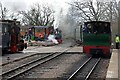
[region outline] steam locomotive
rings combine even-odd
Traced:
[[[27,44],[23,42],[25,41],[21,39],[20,34],[20,22],[15,20],[0,20],[0,32],[2,40],[1,38],[1,45],[0,43],[2,50],[2,54],[9,52],[14,53],[18,51],[23,51],[26,47],[27,49]]]
[[[91,22],[86,22],[84,23],[83,34],[83,52],[87,54],[88,55],[93,56],[97,55],[98,56],[110,57],[111,55],[111,31],[110,22],[98,21],[89,21]]]

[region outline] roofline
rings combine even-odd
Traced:
[[[88,21],[83,23],[88,23],[99,22],[105,23],[109,23],[111,22],[103,21]]]

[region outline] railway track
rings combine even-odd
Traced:
[[[102,58],[96,59],[95,59],[91,57],[83,63],[73,74],[71,74],[67,80],[80,80],[80,79],[84,80],[88,80],[96,67],[100,61],[101,59]],[[82,75],[80,74],[85,75],[81,77],[81,76],[78,75]],[[91,65],[91,67],[87,66],[90,65]],[[89,67],[89,68],[88,69],[88,67]],[[87,70],[87,71],[86,72],[86,70]]]
[[[8,61],[4,63],[3,62],[0,66],[5,66],[10,64],[13,63],[23,60],[27,58],[30,58],[37,55],[37,53],[35,54],[29,55],[18,59],[12,60],[11,61],[9,57],[8,56]]]
[[[0,64],[0,66],[3,66],[8,65],[15,62],[26,59],[27,58],[34,57],[32,56],[38,55],[36,54],[38,53],[34,54],[23,57],[19,59],[9,61],[5,63]],[[38,49],[40,47],[35,47],[33,48],[28,49],[26,50],[30,50],[29,51],[34,49]],[[29,53],[31,52],[27,52],[25,53]],[[19,53],[18,51],[17,53]],[[21,53],[22,53],[22,52],[21,51]],[[23,51],[23,53],[24,53],[24,52]]]
[[[41,64],[46,63],[46,62],[51,60],[61,55],[65,52],[69,50],[70,49],[72,48],[69,48],[63,51],[64,52],[50,54],[42,58],[39,58],[35,60],[30,62],[17,67],[13,69],[8,70],[10,71],[3,72],[1,76],[2,76],[3,79],[7,80],[11,80],[22,74],[23,74],[28,71],[40,65]]]
[[[15,68],[23,65],[32,61],[33,60],[35,60],[39,58],[40,59],[41,57],[41,59],[54,53],[43,53],[45,54],[41,53],[35,53],[35,54],[28,56],[27,56],[20,58],[8,63],[8,64],[2,66],[2,72],[5,73],[5,72]]]

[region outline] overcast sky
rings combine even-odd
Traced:
[[[27,10],[31,7],[29,6],[31,6],[35,4],[36,3],[42,4],[47,3],[53,6],[53,7],[56,12],[55,17],[57,22],[59,18],[59,13],[61,8],[63,8],[63,14],[65,11],[66,13],[69,6],[67,3],[67,2],[76,1],[74,0],[2,0],[0,1],[3,5],[3,6],[7,8],[8,10],[18,12],[16,11]],[[88,1],[86,0],[80,0],[83,1]],[[99,0],[102,1],[107,1],[105,0]],[[93,0],[94,2],[95,4],[95,0]],[[106,0],[108,1],[110,0]]]
[[[59,21],[59,16],[61,8],[63,8],[63,13],[66,13],[68,9],[69,5],[67,4],[66,3],[66,2],[70,2],[72,0],[3,0],[1,1],[0,1],[3,5],[3,6],[7,8],[8,10],[18,12],[16,11],[27,10],[31,7],[29,6],[31,6],[35,4],[36,3],[42,4],[46,3],[52,5],[54,10],[55,10],[56,14],[55,12],[55,20],[54,24],[57,25]]]
[[[3,5],[4,6],[10,10],[15,11],[28,9],[30,6],[36,3],[41,3],[39,4],[47,3],[54,6],[55,9],[59,8],[57,9],[62,8],[66,8],[66,5],[69,5],[65,3],[68,2],[72,1],[70,0],[2,0],[1,2]]]
[[[65,3],[67,2],[76,1],[74,0],[1,0],[0,2],[7,8],[13,11],[16,10],[23,10],[27,9],[32,5],[36,3],[40,3],[41,4],[45,3],[52,4],[53,5],[55,9],[63,7],[61,8],[67,8],[68,4]],[[111,1],[109,0],[99,0],[102,1]],[[88,1],[86,0],[80,0],[83,1]],[[120,1],[120,0],[116,0],[116,1]],[[92,0],[94,1],[96,0]]]

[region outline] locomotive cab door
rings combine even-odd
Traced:
[[[2,37],[2,52],[3,54],[8,52],[9,51],[10,43],[10,35],[9,31],[10,25],[7,23],[1,23],[2,25],[1,24],[2,30],[2,35],[1,33]]]

